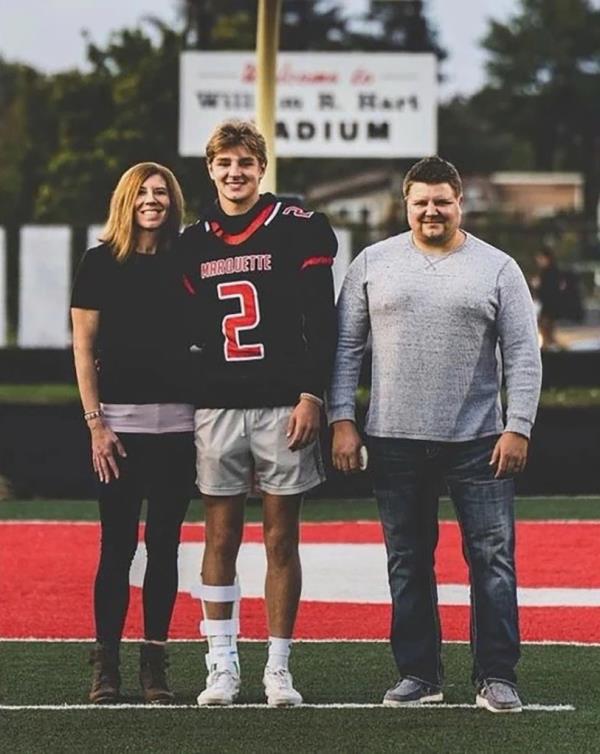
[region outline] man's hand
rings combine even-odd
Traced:
[[[508,475],[519,473],[523,471],[526,465],[529,440],[524,436],[514,432],[507,431],[502,434],[495,445],[490,462],[490,466],[496,466],[495,479]]]
[[[293,451],[306,447],[316,439],[319,433],[320,419],[320,407],[313,401],[306,399],[301,399],[292,412],[288,424],[286,434],[288,441],[288,447]]]
[[[119,478],[119,470],[115,452],[122,457],[126,457],[126,451],[116,434],[102,423],[99,421],[92,426],[90,426],[92,450],[92,462],[94,470],[98,475],[100,482],[109,483],[113,475],[116,480]]]
[[[332,425],[333,434],[332,447],[332,459],[334,468],[345,473],[354,473],[360,471],[360,449],[362,445],[362,440],[353,421],[347,420],[336,422]]]

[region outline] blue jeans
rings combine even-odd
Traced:
[[[471,646],[473,657],[472,681],[477,684],[487,677],[516,683],[515,667],[520,657],[520,649],[514,556],[514,486],[512,478],[494,479],[494,468],[488,465],[497,436],[490,436],[466,442],[440,442],[374,437],[369,438],[370,461],[388,558],[388,571],[392,602],[391,646],[401,677],[412,676],[438,687],[442,685],[441,637],[434,566],[435,549],[438,541],[438,498],[444,480],[447,485],[462,533],[463,553],[469,569],[471,589]]]

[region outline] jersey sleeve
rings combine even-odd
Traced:
[[[104,247],[96,247],[86,251],[77,269],[73,285],[71,297],[71,307],[92,310],[101,310],[103,305],[103,298],[108,290],[106,278],[108,256],[110,252]]]
[[[315,212],[308,218],[298,220],[300,291],[303,311],[304,335],[306,346],[305,370],[302,376],[303,390],[322,398],[331,373],[336,346],[337,332],[332,267],[337,249],[337,240],[325,214]]]

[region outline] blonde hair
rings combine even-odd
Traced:
[[[112,247],[114,256],[118,262],[124,262],[135,250],[137,239],[137,227],[135,221],[135,203],[144,182],[153,175],[159,175],[165,180],[170,200],[170,206],[166,221],[160,230],[160,242],[168,245],[179,233],[184,211],[184,200],[180,186],[172,171],[162,165],[152,162],[143,162],[133,166],[123,173],[119,180],[111,198],[108,218],[102,234],[99,239]]]
[[[210,165],[218,153],[224,150],[241,146],[248,150],[258,161],[263,168],[267,166],[267,151],[266,142],[263,136],[253,123],[249,121],[231,119],[220,124],[213,130],[205,149],[207,163]]]

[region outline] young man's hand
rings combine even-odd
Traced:
[[[293,451],[306,447],[316,439],[319,433],[320,421],[320,406],[314,402],[306,399],[301,399],[292,412],[288,423],[286,435],[288,439],[288,447]]]

